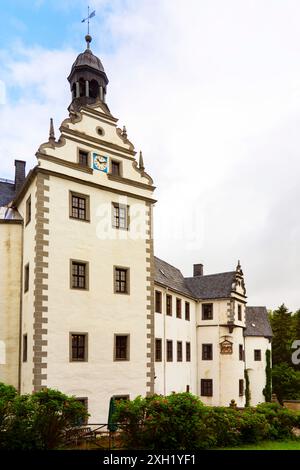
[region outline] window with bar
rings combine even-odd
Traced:
[[[255,351],[254,349],[254,360],[257,361],[261,361],[261,350],[256,349]]]
[[[202,360],[212,360],[213,358],[213,345],[211,344],[202,344]]]
[[[242,361],[244,360],[244,353],[243,346],[241,343],[239,346],[239,360]]]
[[[172,340],[168,340],[166,341],[167,351],[167,362],[172,362],[173,360],[173,342]]]
[[[27,362],[28,346],[28,338],[27,334],[24,334],[23,337],[23,362]]]
[[[29,267],[29,263],[25,265],[24,270],[24,291],[25,293],[28,292],[29,288],[29,272],[30,274]]]
[[[239,396],[243,396],[244,394],[244,381],[245,380],[241,379],[239,381]]]
[[[88,281],[87,277],[88,271],[88,267],[87,263],[83,262],[75,261],[71,261],[71,269],[72,281],[71,285],[73,289],[83,289],[83,290],[88,288]]]
[[[186,362],[190,362],[191,360],[191,347],[190,342],[186,342]]]
[[[87,167],[89,166],[89,153],[85,151],[81,150],[79,150],[78,158],[78,162],[80,166]]]
[[[212,320],[213,318],[213,305],[212,303],[208,303],[206,304],[202,304],[202,320]]]
[[[26,226],[31,220],[31,196],[29,196],[26,202]]]
[[[74,193],[71,192],[71,199],[70,216],[71,218],[86,221],[90,220],[89,219],[89,197],[85,195]]]
[[[181,318],[182,314],[181,315],[182,308],[181,310],[182,304],[182,303],[181,299],[177,298],[176,299],[176,316],[177,318]]]
[[[155,291],[155,312],[158,313],[162,313],[162,293],[159,291]]]
[[[87,334],[82,334],[72,333],[71,336],[71,362],[74,361],[82,362],[87,361]]]
[[[238,321],[242,321],[242,307],[239,303],[238,306]]]
[[[120,171],[120,162],[113,160],[111,162],[111,174],[115,176],[120,176],[121,172]]]
[[[129,360],[129,335],[115,335],[115,358],[114,356],[115,361],[125,361]]]
[[[129,269],[127,268],[123,268],[115,267],[115,293],[128,294],[129,292]]]
[[[172,316],[172,296],[168,294],[166,296],[166,313],[168,316]]]
[[[182,362],[182,343],[181,341],[177,341],[177,362]]]
[[[155,339],[155,361],[157,362],[161,362],[162,360],[162,339]]]
[[[122,204],[116,203],[112,203],[113,213],[113,218],[112,222],[113,228],[121,229],[126,230],[129,228],[129,206]]]
[[[189,302],[185,302],[185,320],[190,321],[190,304]]]
[[[213,380],[211,379],[201,379],[201,396],[213,397]]]

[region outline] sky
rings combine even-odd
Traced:
[[[191,276],[193,263],[204,263],[204,274],[234,270],[240,258],[245,277],[249,305],[265,305],[272,310],[284,302],[293,312],[300,307],[300,220],[298,207],[300,199],[300,1],[293,0],[89,0],[91,10],[96,9],[96,17],[91,20],[92,51],[102,59],[109,81],[107,101],[113,115],[119,118],[119,127],[126,125],[129,139],[133,142],[137,151],[142,150],[147,172],[154,178],[156,203],[154,214],[155,254],[181,269],[184,275]],[[70,93],[66,78],[76,57],[85,47],[86,25],[80,22],[87,14],[87,0],[14,0],[0,1],[0,177],[13,179],[15,158],[27,160],[27,171],[36,163],[35,154],[40,144],[48,139],[50,117],[54,118],[57,137],[60,123],[67,115]]]

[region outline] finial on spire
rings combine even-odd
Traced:
[[[53,118],[50,118],[50,123],[49,138],[49,142],[55,142],[55,133],[54,129]]]
[[[85,18],[80,22],[85,23],[87,20],[88,24],[88,32],[86,38],[87,43],[88,41],[88,50],[89,48],[89,43],[91,42],[90,29],[90,19],[94,17],[96,13],[95,10],[90,13],[90,8],[88,5],[88,14],[87,18]],[[87,40],[87,38],[90,38],[90,41]]]
[[[144,164],[142,151],[140,151],[139,160],[139,169],[143,171],[145,170],[145,168]]]
[[[122,132],[122,136],[126,139],[127,139],[127,130],[125,125],[124,124]]]
[[[87,45],[87,49],[90,49],[90,43],[92,42],[92,38],[89,34],[85,36],[85,38]]]
[[[238,263],[236,269],[237,272],[241,272],[242,270],[240,260],[238,260]]]

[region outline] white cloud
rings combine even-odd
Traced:
[[[263,304],[272,307],[284,302],[292,308],[298,308],[300,228],[297,212],[299,170],[300,72],[300,32],[298,26],[300,18],[300,6],[297,1],[287,0],[283,3],[269,0],[248,2],[212,0],[192,0],[116,1],[96,0],[90,5],[98,11],[93,26],[93,51],[100,55],[110,79],[108,101],[111,111],[127,125],[130,139],[143,149],[147,169],[153,176],[158,187],[156,196],[159,200],[155,212],[156,241],[155,248],[158,255],[178,266],[189,276],[193,262],[204,262],[207,273],[234,269],[239,257],[244,265],[250,303]],[[13,157],[26,158],[31,164],[38,145],[47,138],[49,117],[54,116],[57,127],[65,115],[69,99],[67,76],[76,54],[72,50],[45,51],[41,49],[25,50],[18,46],[21,58],[6,61],[5,80],[18,89],[21,98],[0,107],[1,157],[1,174],[7,177],[12,170]],[[186,239],[193,221],[201,227],[192,241]],[[167,221],[172,221],[172,241],[166,238]],[[98,18],[105,15],[105,23],[100,25]]]

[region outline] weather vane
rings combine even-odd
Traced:
[[[88,5],[88,14],[87,18],[84,19],[80,22],[85,23],[87,20],[88,24],[88,36],[90,33],[90,29],[89,27],[90,23],[90,19],[94,17],[96,12],[95,11],[95,10],[90,13],[90,8]]]

